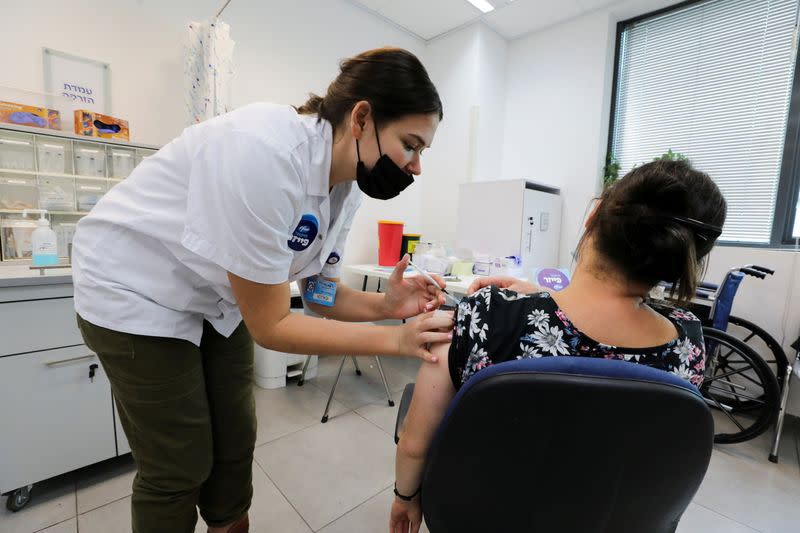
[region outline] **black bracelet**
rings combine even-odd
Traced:
[[[414,499],[421,491],[421,484],[420,487],[410,496],[406,496],[399,493],[396,486],[395,482],[394,489],[394,494],[399,498],[404,501],[410,501]]]

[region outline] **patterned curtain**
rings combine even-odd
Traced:
[[[216,18],[214,22],[189,22],[188,27],[188,39],[186,45],[184,62],[185,94],[185,103],[187,115],[187,125],[193,125],[231,110],[231,88],[234,71],[233,64],[233,51],[235,43],[230,37],[230,26]]]

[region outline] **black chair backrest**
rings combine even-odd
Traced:
[[[429,453],[422,489],[423,511],[431,533],[575,532],[580,533],[672,533],[701,483],[709,463],[713,440],[713,422],[709,409],[695,388],[673,374],[628,362],[577,357],[550,357],[507,362],[481,371],[462,387],[440,426]]]

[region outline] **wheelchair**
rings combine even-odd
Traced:
[[[730,269],[720,284],[700,282],[695,298],[686,307],[702,320],[707,354],[705,378],[700,390],[708,405],[725,416],[716,417],[715,443],[738,443],[752,439],[766,432],[776,419],[781,406],[781,391],[787,386],[791,368],[786,354],[778,342],[762,328],[749,321],[731,314],[732,305],[738,288],[745,276],[763,279],[775,271],[756,265],[747,265]],[[769,460],[777,462],[777,453],[774,449]]]

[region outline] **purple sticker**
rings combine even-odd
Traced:
[[[536,282],[539,286],[551,289],[556,291],[560,291],[569,285],[569,280],[567,275],[563,272],[557,269],[551,268],[546,268],[538,271],[536,275]]]

